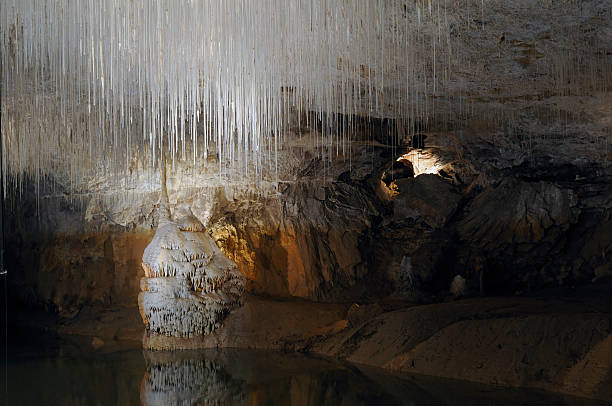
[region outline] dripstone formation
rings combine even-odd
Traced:
[[[156,333],[176,337],[189,337],[208,334],[218,328],[227,314],[233,309],[241,305],[245,286],[245,279],[238,269],[236,264],[225,256],[206,232],[202,223],[190,212],[175,221],[171,219],[165,181],[165,173],[162,173],[162,198],[160,204],[160,222],[154,238],[144,251],[142,262],[145,275],[140,284],[141,290],[138,300],[140,312],[148,332]]]

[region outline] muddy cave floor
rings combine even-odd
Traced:
[[[284,300],[248,295],[243,306],[229,315],[222,327],[209,336],[193,339],[179,339],[148,334],[143,337],[144,329],[137,307],[85,307],[73,319],[63,319],[44,313],[9,309],[8,338],[10,352],[44,340],[67,340],[94,352],[107,354],[128,349],[136,350],[154,348],[160,350],[222,348],[280,351],[286,353],[298,352],[357,365],[377,368],[399,376],[421,375],[463,380],[501,387],[525,387],[612,402],[612,281],[604,281],[596,285],[574,289],[556,289],[520,297],[475,297],[422,306],[396,300],[384,300],[374,304],[332,303],[317,303],[299,300]]]

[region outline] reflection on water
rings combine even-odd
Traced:
[[[199,405],[408,405],[420,406],[439,405],[581,405],[590,406],[602,403],[534,391],[497,388],[463,382],[423,377],[402,378],[369,369],[293,354],[237,350],[219,350],[160,352],[144,352],[138,349],[106,346],[96,352],[86,343],[62,343],[57,345],[9,349],[8,378],[8,405]]]
[[[409,404],[385,390],[357,369],[322,360],[291,354],[228,350],[182,352],[145,352],[146,371],[142,386],[141,399],[144,405],[189,405],[200,404],[229,405],[322,405]],[[429,402],[412,404],[434,404]]]
[[[217,363],[208,359],[197,353],[150,353],[145,353],[147,365],[142,384],[141,399],[143,404],[147,406],[209,404],[246,404],[246,382],[235,379],[230,375]]]

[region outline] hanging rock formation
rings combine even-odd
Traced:
[[[138,299],[140,312],[148,332],[156,333],[177,337],[188,337],[208,334],[220,326],[223,319],[232,309],[240,305],[245,284],[245,280],[235,264],[224,255],[206,232],[204,226],[190,211],[176,221],[172,221],[165,183],[165,168],[162,172],[162,196],[160,204],[160,217],[159,226],[152,241],[144,251],[142,265],[146,276],[141,279],[141,292]]]

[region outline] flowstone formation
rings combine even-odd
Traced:
[[[236,264],[225,256],[206,232],[202,223],[189,211],[175,222],[171,218],[165,182],[165,170],[162,174],[162,198],[160,204],[160,222],[152,241],[145,249],[142,261],[145,277],[141,279],[141,290],[138,301],[141,315],[148,331],[175,337],[189,337],[209,334],[221,325],[222,321],[231,310],[241,305],[245,286],[245,279],[238,269]]]

